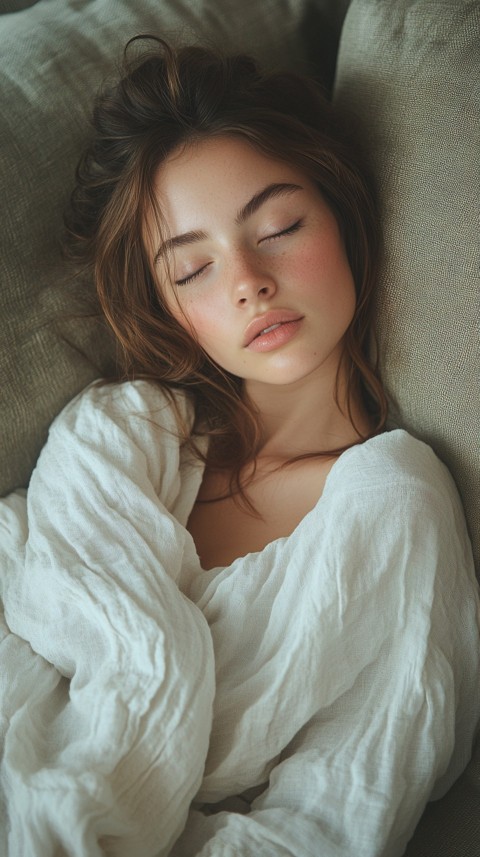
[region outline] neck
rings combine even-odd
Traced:
[[[305,378],[294,384],[283,386],[248,384],[245,392],[259,414],[263,432],[263,439],[259,458],[272,459],[277,462],[286,461],[295,456],[315,452],[333,450],[348,446],[368,435],[371,429],[371,424],[358,391],[348,391],[344,372],[339,374],[337,391],[333,379],[319,383],[319,378]]]

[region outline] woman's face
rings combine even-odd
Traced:
[[[344,336],[355,311],[355,292],[353,279],[336,219],[314,184],[298,169],[266,156],[241,139],[226,136],[201,141],[173,155],[157,172],[155,192],[168,229],[168,240],[162,245],[152,218],[148,224],[154,241],[151,251],[156,280],[171,313],[186,330],[193,328],[199,344],[221,367],[246,381],[280,385],[295,383],[313,372],[335,376],[341,357]]]

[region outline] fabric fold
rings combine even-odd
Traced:
[[[56,419],[32,479],[18,531],[29,532],[24,550],[19,543],[17,564],[10,560],[2,570],[2,587],[7,625],[15,637],[9,645],[20,652],[25,640],[33,648],[35,669],[23,671],[22,692],[30,691],[6,730],[2,780],[10,825],[8,853],[53,854],[58,843],[70,854],[165,854],[184,826],[189,805],[200,783],[209,739],[214,682],[212,645],[208,625],[198,608],[180,592],[176,581],[184,558],[186,532],[163,503],[173,505],[180,490],[179,451],[174,415],[160,395],[139,384],[111,390],[92,387]],[[152,406],[159,412],[156,425],[147,418]]]
[[[477,584],[460,502],[451,477],[429,447],[398,429],[346,451],[332,467],[321,498],[290,535],[236,560],[228,567],[203,571],[186,524],[202,479],[203,467],[178,441],[176,410],[158,388],[141,381],[87,388],[55,421],[28,490],[0,501],[1,584],[5,615],[0,643],[0,714],[4,748],[1,770],[4,853],[54,857],[59,851],[80,857],[96,855],[198,857],[372,857],[401,855],[428,798],[442,796],[467,764],[480,710],[480,658]],[[183,420],[193,420],[187,401],[177,393],[175,406]]]

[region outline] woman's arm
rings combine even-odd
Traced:
[[[185,557],[185,532],[169,511],[180,491],[178,443],[173,433],[176,421],[159,393],[143,383],[110,388],[90,388],[65,410],[53,426],[29,488],[23,545],[17,531],[16,552],[6,544],[2,583],[6,620],[12,635],[0,651],[11,669],[13,651],[22,670],[19,683],[4,690],[19,701],[14,712],[10,698],[2,776],[10,828],[9,853],[47,857],[63,847],[65,853],[91,857],[102,854],[164,854],[183,828],[188,806],[200,782],[208,744],[214,688],[212,646],[208,626],[200,611],[179,592],[176,580]],[[25,660],[26,642],[35,652]]]

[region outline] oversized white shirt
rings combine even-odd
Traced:
[[[0,648],[3,812],[5,853],[51,857],[60,849],[77,857],[165,855],[176,857],[393,857],[401,855],[428,798],[442,795],[467,764],[480,711],[480,657],[477,586],[461,506],[451,476],[429,448],[401,430],[390,431],[344,453],[331,468],[321,499],[291,534],[224,567],[203,571],[186,524],[201,482],[203,465],[178,444],[174,411],[160,392],[146,381],[86,389],[55,421],[28,490],[0,501],[0,561],[5,620]],[[193,415],[184,399],[177,395],[178,407],[187,420]],[[248,790],[249,801],[234,798]]]

